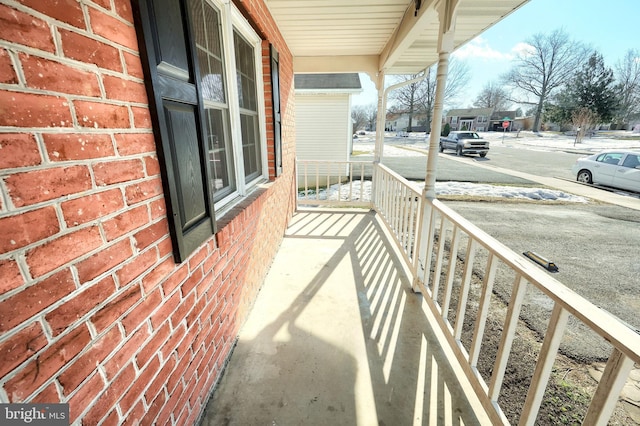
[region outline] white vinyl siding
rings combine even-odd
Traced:
[[[334,95],[296,93],[296,146],[297,158],[303,160],[324,160],[345,161],[349,159],[352,134],[352,126],[350,112],[350,102],[348,94]]]

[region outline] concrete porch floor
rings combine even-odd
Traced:
[[[241,330],[238,342],[223,376],[207,406],[201,425],[339,425],[486,424],[490,423],[467,383],[459,381],[448,360],[455,358],[438,342],[442,337],[432,328],[433,321],[420,295],[413,292],[383,225],[374,212],[352,209],[308,209],[296,212],[248,320]]]

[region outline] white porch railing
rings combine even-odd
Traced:
[[[364,195],[370,193],[364,184],[369,163],[343,162],[337,168],[348,171],[329,178],[329,164],[323,169],[321,162],[298,162],[299,205],[368,206],[375,208],[393,236],[414,282],[414,289],[421,292],[455,354],[459,365],[495,424],[509,424],[508,420],[498,404],[527,288],[536,289],[552,308],[542,344],[535,357],[536,363],[528,388],[528,393],[518,416],[520,425],[534,425],[571,315],[609,345],[611,352],[604,371],[583,420],[584,425],[606,425],[634,363],[640,363],[640,336],[620,321],[569,289],[521,255],[514,252],[437,200],[425,200],[413,184],[382,165],[373,165],[372,199]],[[506,305],[506,311],[500,318],[501,325],[493,329],[499,343],[494,347],[485,347],[487,320],[495,321],[496,293]],[[480,369],[478,362],[483,351],[492,351],[490,358],[496,360],[490,368]],[[331,186],[330,181],[342,189],[343,197],[336,196],[335,187],[331,197],[317,197]],[[314,170],[315,187],[309,185],[308,170]],[[327,173],[324,187],[318,177]],[[354,200],[352,188],[361,188]]]
[[[366,185],[365,177],[371,175],[372,162],[352,161],[297,160],[296,165],[297,173],[298,205],[321,205],[367,207],[369,209],[372,205],[371,200],[370,185]]]

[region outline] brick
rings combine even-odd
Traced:
[[[114,5],[115,3],[115,9],[119,16],[128,22],[133,23],[133,17],[131,8],[131,4],[130,0],[115,0]]]
[[[120,317],[125,312],[140,300],[141,296],[139,287],[135,285],[121,292],[116,299],[112,301],[91,317],[91,321],[94,325],[99,333],[105,330],[117,321]]]
[[[145,411],[144,405],[140,399],[130,412],[126,413],[123,421],[117,423],[113,426],[138,426],[141,418],[144,417]],[[101,426],[106,426],[105,423],[102,423]],[[122,405],[122,403],[119,404]]]
[[[123,156],[145,153],[155,153],[156,149],[155,140],[153,134],[149,133],[138,133],[134,134],[116,134],[115,136],[117,152]]]
[[[196,253],[191,255],[188,261],[189,267],[189,269],[193,271],[195,269],[202,263],[207,256],[208,252],[208,246],[202,246]]]
[[[134,244],[137,250],[143,250],[152,245],[156,243],[167,236],[169,232],[168,227],[166,220],[161,220],[137,232],[134,236]]]
[[[185,327],[181,325],[177,328],[173,330],[170,337],[164,345],[162,346],[161,351],[164,358],[169,357],[171,353],[175,350],[184,337],[186,333],[185,331]]]
[[[91,221],[120,210],[124,207],[124,201],[122,196],[122,192],[118,189],[109,190],[63,202],[61,205],[65,223],[69,227],[80,225]]]
[[[102,186],[125,182],[144,178],[144,163],[139,159],[131,159],[97,163],[93,165],[94,174],[97,185]]]
[[[70,166],[38,170],[14,174],[5,178],[8,190],[14,205],[20,207],[54,199],[67,195],[73,194],[88,190],[92,187],[91,177],[87,166]]]
[[[120,420],[120,416],[118,413],[117,409],[113,408],[100,424],[100,426],[122,426],[122,421]]]
[[[0,281],[0,295],[17,288],[24,284],[25,282],[24,278],[21,274],[19,267],[15,260],[11,259],[7,259],[3,260],[0,260],[0,277],[3,277]]]
[[[159,310],[154,313],[151,318],[152,327],[155,329],[161,328],[163,323],[168,319],[178,306],[180,302],[180,297],[179,293],[175,293],[175,294],[165,300]]]
[[[133,359],[135,354],[142,346],[144,342],[149,336],[148,328],[144,327],[139,329],[132,335],[131,334],[126,342],[104,365],[106,374],[109,380],[111,380]]]
[[[169,357],[149,386],[145,392],[144,397],[146,401],[153,401],[161,390],[165,386],[169,376],[176,366],[176,362],[174,357]]]
[[[115,150],[110,136],[105,134],[44,134],[43,138],[48,155],[51,161],[60,161],[81,160],[97,158],[110,157],[115,155]]]
[[[112,104],[88,101],[80,101],[78,100],[74,102],[78,124],[83,127],[96,128],[116,129],[121,128],[129,128],[130,124],[129,113],[127,107]]]
[[[169,326],[166,322],[165,325],[158,329],[149,341],[145,345],[136,356],[136,361],[139,366],[146,365],[150,359],[156,356],[158,350],[170,336],[171,332]]]
[[[93,8],[89,8],[89,15],[92,29],[94,33],[104,37],[107,39],[136,51],[138,50],[138,42],[135,31],[132,25],[129,25],[115,18],[105,14],[100,11]]]
[[[162,424],[155,421],[160,411],[165,405],[166,397],[164,393],[160,393],[153,401],[150,405],[145,415],[142,419],[140,423],[141,425]]]
[[[143,278],[142,283],[145,293],[149,293],[165,278],[170,275],[175,268],[175,264],[173,259],[166,259],[161,263],[157,266]]]
[[[108,220],[103,223],[103,228],[108,241],[113,240],[127,233],[143,226],[149,222],[149,214],[146,205],[141,205],[141,206],[128,210],[113,218]]]
[[[116,273],[118,280],[120,286],[125,286],[155,265],[158,260],[157,252],[155,249],[151,249],[134,257],[130,262],[120,268]]]
[[[128,52],[122,52],[125,60],[126,69],[126,73],[131,76],[141,79],[144,79],[144,75],[141,60],[139,56],[132,54]],[[148,110],[145,108],[141,108],[139,109]]]
[[[0,254],[9,252],[23,247],[56,234],[60,229],[55,210],[52,206],[30,211],[11,216],[0,218]]]
[[[125,197],[129,206],[140,202],[163,194],[162,182],[160,177],[128,185],[125,189]]]
[[[73,122],[69,106],[67,102],[64,98],[54,96],[15,92],[0,90],[0,126],[31,127],[69,127],[73,126]],[[0,5],[0,17],[2,8]]]
[[[185,356],[180,358],[177,366],[168,379],[166,384],[168,393],[173,394],[177,392],[181,387],[183,381],[183,377],[184,373],[191,361],[191,356]]]
[[[123,318],[122,323],[126,333],[130,334],[141,324],[148,319],[153,311],[162,303],[162,298],[158,290],[145,297],[140,304],[139,304],[129,313]]]
[[[78,272],[78,276],[81,284],[89,281],[110,270],[115,268],[133,255],[130,243],[128,239],[125,239],[108,247],[80,262],[75,265]]]
[[[181,293],[183,298],[190,294],[197,284],[201,281],[203,277],[202,268],[199,268],[194,271],[191,274],[184,282],[180,288]]]
[[[159,200],[151,201],[150,203],[152,221],[160,217],[166,217],[166,206],[163,198]]]
[[[42,160],[37,143],[33,135],[25,133],[17,134],[7,133],[9,134],[0,134],[0,169],[4,169],[22,167],[26,167],[41,164]]]
[[[71,58],[85,63],[94,64],[99,67],[119,72],[123,72],[119,51],[114,47],[93,39],[80,34],[62,29],[59,29],[64,54],[67,58]]]
[[[135,369],[130,363],[113,381],[100,396],[85,415],[82,420],[82,424],[91,425],[98,425],[104,417],[114,408],[118,400],[124,393],[129,386],[135,379]]]
[[[159,256],[162,258],[172,253],[173,249],[172,243],[170,238],[166,238],[166,239],[162,241],[158,244]]]
[[[138,107],[132,106],[131,108],[133,113],[134,119],[134,127],[138,129],[151,129],[152,125],[150,113],[147,107]]]
[[[34,397],[30,399],[30,403],[37,403],[46,404],[57,403],[61,401],[61,399],[58,393],[57,388],[55,384],[51,384],[38,393]]]
[[[39,356],[30,362],[13,377],[5,383],[5,389],[11,402],[22,402],[37,389],[57,374],[57,372],[84,349],[89,344],[91,338],[88,330],[84,325],[73,330],[43,351]]]
[[[145,167],[147,176],[155,176],[160,175],[160,167],[158,159],[156,156],[145,156],[144,159]]]
[[[195,295],[191,294],[183,299],[182,301],[171,317],[171,323],[174,328],[178,326],[195,304]]]
[[[160,363],[157,357],[154,357],[139,374],[133,383],[132,386],[122,398],[119,402],[120,407],[126,414],[142,396],[145,390],[160,369]]]
[[[103,83],[107,98],[114,100],[126,101],[146,104],[148,101],[145,86],[141,83],[112,76],[103,76]]]
[[[187,327],[193,328],[197,326],[197,321],[199,316],[202,312],[206,305],[206,301],[204,298],[199,300],[195,306],[191,310],[186,317],[186,321]]]
[[[66,65],[39,57],[26,54],[20,54],[20,59],[27,85],[27,87],[68,94],[81,95],[95,97],[100,95],[101,93],[96,74],[87,71],[83,71],[71,66]]]
[[[98,227],[87,228],[68,234],[62,236],[50,242],[34,248],[27,252],[27,264],[29,265],[32,276],[37,277],[45,274],[93,250],[101,245],[102,241]]]
[[[69,399],[70,411],[70,424],[75,424],[81,414],[101,392],[105,386],[100,374],[94,374],[88,381],[84,383],[74,395]]]
[[[113,327],[111,330],[97,340],[90,343],[89,349],[71,364],[71,366],[58,376],[58,381],[62,386],[64,395],[68,396],[86,379],[95,371],[97,371],[97,366],[102,363],[112,350],[120,344],[122,338],[117,327]]]
[[[11,58],[7,50],[0,48],[0,83],[9,84],[14,84],[18,83],[17,76],[12,63]]]
[[[49,52],[55,52],[55,48],[50,29],[47,23],[30,15],[16,10],[10,7],[0,4],[0,39],[24,45]]]
[[[31,286],[24,289],[20,292],[0,302],[0,332],[5,332],[28,320],[54,303],[73,292],[76,288],[70,270],[64,270]]]
[[[187,266],[184,262],[165,282],[162,287],[163,288],[163,292],[165,296],[169,295],[187,278],[188,274],[188,270]]]
[[[84,28],[85,24],[82,9],[79,2],[76,0],[49,0],[44,2],[40,0],[20,0],[21,3],[42,13],[57,20],[61,21],[79,28]]]
[[[113,277],[109,276],[91,285],[83,286],[82,292],[76,293],[73,298],[58,307],[45,316],[45,318],[52,330],[53,335],[56,336],[64,331],[68,327],[86,315],[105,300],[115,293],[116,288]]]
[[[11,337],[0,344],[0,357],[3,361],[0,364],[0,377],[6,376],[7,374],[40,350],[45,347],[48,342],[39,323],[35,322],[11,336]]]

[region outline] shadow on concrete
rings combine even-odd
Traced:
[[[290,425],[305,424],[330,425],[481,424],[472,408],[478,408],[469,402],[439,344],[423,308],[421,296],[413,293],[399,261],[375,213],[362,210],[309,210],[296,213],[255,305],[239,336],[238,342],[223,377],[209,402],[202,421],[203,425],[244,425],[253,424]]]

